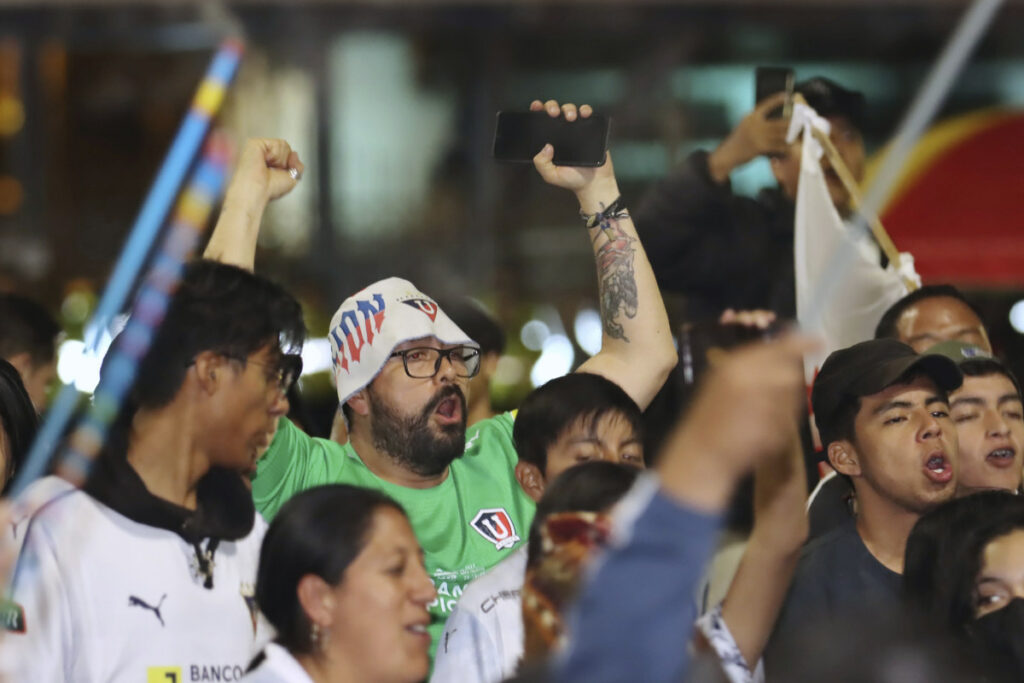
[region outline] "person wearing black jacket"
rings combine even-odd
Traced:
[[[800,168],[800,143],[786,143],[788,120],[774,116],[786,97],[781,92],[760,102],[713,152],[695,151],[670,175],[650,189],[635,214],[636,224],[662,290],[683,293],[687,298],[689,319],[716,318],[725,309],[769,309],[788,319],[795,315],[793,252],[794,205]],[[862,134],[865,100],[861,93],[846,89],[829,79],[818,77],[797,84],[796,89],[816,112],[832,123],[831,138],[854,177],[861,181],[864,170],[864,149]],[[768,155],[778,187],[763,189],[754,199],[733,194],[729,173],[761,155]],[[826,159],[822,162],[831,197],[842,215],[849,213],[851,198]]]

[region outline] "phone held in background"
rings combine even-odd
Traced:
[[[782,67],[757,67],[755,81],[755,104],[760,104],[764,99],[781,92],[785,92],[786,96],[784,105],[771,111],[767,115],[768,119],[787,118],[791,115],[795,82],[795,74],[793,69]]]
[[[553,118],[545,112],[523,112],[501,111],[497,115],[493,152],[495,160],[507,162],[532,162],[534,156],[549,142],[554,146],[553,163],[557,165],[598,167],[604,163],[608,144],[610,121],[608,117],[595,113],[589,117],[570,122],[561,117]]]

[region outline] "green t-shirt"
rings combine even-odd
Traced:
[[[269,522],[289,497],[307,488],[330,483],[343,483],[383,491],[403,506],[425,555],[426,567],[437,589],[438,599],[430,605],[431,662],[446,621],[466,584],[506,557],[527,538],[536,506],[516,481],[513,471],[518,459],[512,440],[513,415],[506,413],[468,427],[465,454],[452,462],[447,479],[429,490],[404,487],[380,479],[365,466],[349,443],[343,447],[332,441],[308,436],[284,418],[270,447],[260,461],[252,489],[256,507]]]

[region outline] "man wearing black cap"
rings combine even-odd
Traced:
[[[815,616],[835,616],[851,609],[898,603],[906,539],[920,515],[954,496],[958,461],[957,435],[949,413],[948,393],[961,385],[963,378],[955,362],[945,356],[916,354],[909,346],[892,339],[866,341],[832,353],[822,366],[812,389],[812,405],[829,461],[839,474],[851,478],[858,502],[856,518],[809,543],[805,547],[773,636],[774,641]]]
[[[772,115],[783,105],[784,93],[763,99],[712,152],[694,151],[680,167],[650,190],[634,217],[662,290],[680,292],[687,297],[687,318],[716,318],[725,309],[770,309],[787,318],[796,314],[793,255],[794,205],[800,168],[800,143],[786,143],[788,120]],[[831,138],[856,181],[863,178],[865,153],[862,137],[865,97],[822,77],[798,83],[795,89],[831,126]],[[729,179],[731,172],[762,155],[769,156],[778,187],[764,189],[753,199],[733,194]],[[850,211],[850,196],[827,160],[822,161],[831,198],[843,216]]]

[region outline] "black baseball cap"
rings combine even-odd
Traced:
[[[823,77],[815,77],[795,84],[794,90],[802,95],[812,109],[819,115],[825,118],[835,116],[844,117],[856,128],[860,131],[864,130],[866,103],[864,95],[860,92],[845,88],[834,81]]]
[[[850,400],[878,393],[899,381],[913,371],[921,372],[933,380],[940,389],[948,393],[962,385],[963,376],[956,362],[944,355],[916,353],[911,347],[894,339],[872,339],[834,352],[824,362],[814,381],[811,398],[815,421],[825,445],[835,440],[836,418],[841,409]]]

